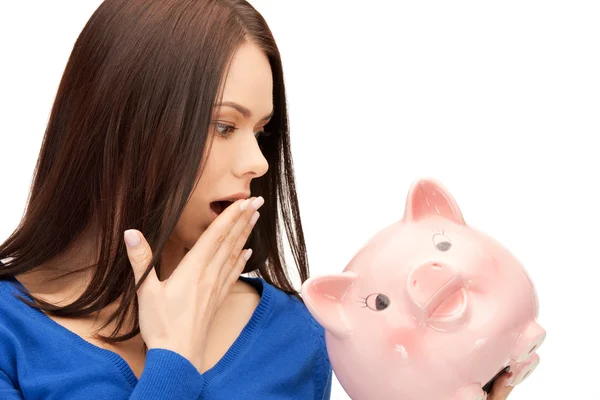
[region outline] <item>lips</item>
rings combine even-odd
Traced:
[[[222,198],[211,202],[210,204],[210,208],[213,214],[213,217],[215,217],[222,213],[224,210],[236,201],[240,199],[247,199],[251,196],[249,192],[239,192]]]
[[[462,314],[467,303],[467,294],[465,288],[463,287],[444,297],[430,313],[428,317],[438,320],[448,319]]]
[[[217,215],[221,214],[227,207],[233,203],[234,202],[225,200],[223,201],[219,201],[211,202],[210,205],[211,210]]]
[[[408,277],[407,284],[407,292],[414,312],[417,318],[441,329],[447,329],[459,326],[468,316],[468,302],[469,298],[463,276],[454,268],[446,264],[434,262],[427,262],[415,268]]]
[[[460,277],[455,276],[445,283],[431,294],[429,298],[425,303],[424,309],[426,317],[431,317],[435,314],[443,314],[450,311],[455,308],[458,308],[457,303],[462,303],[462,293],[464,293],[464,286]]]

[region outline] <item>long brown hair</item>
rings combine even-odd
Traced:
[[[31,301],[20,299],[54,316],[77,317],[89,315],[118,300],[120,305],[103,327],[116,320],[116,329],[109,337],[99,336],[109,342],[124,341],[139,333],[136,288],[123,241],[123,231],[134,227],[145,235],[155,254],[149,268],[155,266],[160,275],[160,256],[201,174],[202,157],[210,143],[209,132],[213,108],[235,50],[248,39],[256,43],[268,56],[273,76],[274,115],[265,129],[270,135],[261,137],[259,144],[270,166],[266,175],[252,181],[252,195],[262,195],[267,201],[247,245],[255,251],[244,272],[251,272],[288,293],[299,296],[287,272],[279,223],[281,216],[301,282],[308,278],[309,270],[295,187],[281,58],[270,29],[261,15],[245,0],[106,0],[95,11],[77,39],[65,69],[51,112],[36,167],[25,213],[18,227],[0,247],[0,280],[33,270],[64,251],[90,226],[98,226],[99,257],[93,265],[91,283],[80,297],[70,304],[58,307],[33,296]],[[134,328],[123,335],[117,336],[130,313],[134,314]]]

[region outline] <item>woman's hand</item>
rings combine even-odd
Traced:
[[[168,279],[160,282],[153,268],[138,290],[139,324],[142,337],[149,349],[158,348],[170,350],[188,359],[200,372],[204,356],[207,332],[215,314],[231,287],[239,278],[250,255],[250,250],[242,251],[259,215],[257,210],[264,202],[261,196],[243,201],[238,200],[225,209],[211,224],[185,256]],[[133,268],[136,285],[140,280],[152,258],[152,250],[140,231],[130,230],[125,233],[128,257]]]
[[[511,373],[505,372],[500,376],[496,379],[493,385],[492,390],[486,400],[506,400],[513,389],[513,386],[506,386],[506,382],[511,378]]]

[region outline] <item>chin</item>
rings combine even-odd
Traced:
[[[203,232],[203,231],[195,235],[188,235],[181,243],[185,249],[187,251],[188,251],[193,247],[200,237]]]
[[[183,230],[175,230],[170,238],[170,242],[176,247],[184,246],[185,250],[187,251],[192,248],[206,229],[202,228],[191,229],[190,228]]]

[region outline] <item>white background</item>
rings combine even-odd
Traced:
[[[456,198],[469,224],[490,234],[506,245],[525,265],[536,286],[540,300],[539,320],[549,334],[539,353],[542,360],[537,370],[511,394],[510,400],[600,398],[599,374],[600,262],[600,164],[597,144],[600,122],[600,4],[596,1],[514,1],[492,2],[460,1],[359,1],[257,0],[252,2],[270,23],[282,53],[288,90],[294,156],[302,215],[313,276],[342,270],[355,251],[378,230],[402,217],[407,189],[416,178],[427,176],[440,180]],[[74,41],[100,0],[0,2],[0,173],[1,179],[0,239],[5,239],[18,223],[24,207],[31,176],[55,92]],[[332,399],[348,399],[335,379]]]

